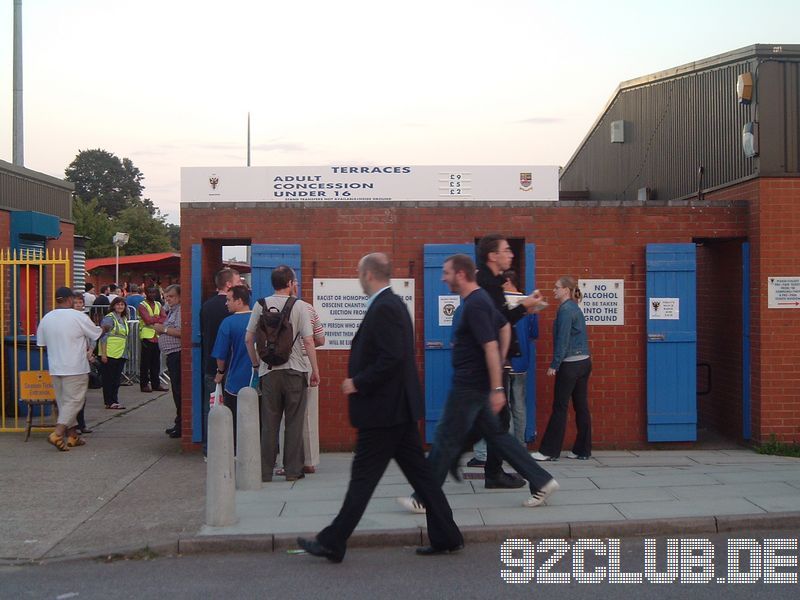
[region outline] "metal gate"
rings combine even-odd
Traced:
[[[0,390],[0,432],[24,432],[25,407],[19,403],[19,371],[46,369],[46,357],[43,349],[36,346],[36,329],[42,316],[55,307],[55,290],[62,286],[70,287],[71,281],[70,259],[67,251],[63,249],[24,248],[20,250],[0,249],[0,335],[2,342],[0,349],[0,379],[2,383]],[[44,423],[45,407],[36,407],[40,414],[34,422]]]

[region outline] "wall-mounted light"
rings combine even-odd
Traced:
[[[736,87],[737,97],[740,104],[748,105],[751,103],[753,95],[753,78],[752,73],[746,72],[738,76]]]

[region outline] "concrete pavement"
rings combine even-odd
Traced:
[[[141,394],[136,386],[122,388],[121,397],[126,411],[104,410],[98,389],[90,391],[86,419],[95,432],[86,436],[87,445],[61,454],[46,442],[44,432],[36,433],[24,444],[22,434],[0,434],[0,486],[4,516],[0,521],[0,561],[19,562],[137,552],[145,548],[161,553],[257,550],[271,551],[293,547],[296,534],[313,534],[329,523],[340,507],[348,482],[351,453],[324,454],[317,473],[291,484],[278,477],[258,491],[236,493],[237,524],[227,527],[204,526],[205,464],[200,454],[181,454],[179,443],[163,434],[172,419],[174,409],[169,393]],[[466,469],[466,483],[446,482],[445,490],[468,542],[498,540],[514,537],[614,537],[644,534],[691,534],[800,526],[800,459],[760,455],[747,449],[732,446],[726,449],[658,451],[597,451],[591,461],[562,460],[544,464],[562,486],[541,508],[522,508],[526,490],[484,490],[481,469]],[[411,489],[394,462],[383,478],[350,545],[415,545],[424,541],[425,516],[409,514],[397,504],[396,497],[411,494]]]

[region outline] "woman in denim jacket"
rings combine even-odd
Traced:
[[[592,368],[585,319],[578,303],[582,296],[575,279],[569,276],[563,276],[556,282],[553,292],[554,298],[560,303],[553,328],[554,356],[546,375],[555,377],[553,410],[538,452],[531,453],[534,459],[542,461],[556,460],[560,454],[565,434],[568,406],[571,396],[576,416],[577,436],[571,452],[567,453],[567,458],[586,460],[591,456],[591,420],[587,395],[588,381]]]

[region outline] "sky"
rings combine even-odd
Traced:
[[[396,3],[354,0],[288,2],[271,0],[23,0],[23,23],[25,167],[60,178],[80,150],[100,148],[132,160],[144,175],[145,193],[173,223],[179,222],[180,168],[186,166],[246,166],[247,112],[251,115],[252,166],[383,165],[565,165],[621,82],[749,45],[800,43],[800,1],[768,0],[758,5],[740,0],[647,2],[624,1],[412,0]],[[13,0],[0,0],[0,160],[12,161],[12,112]]]

